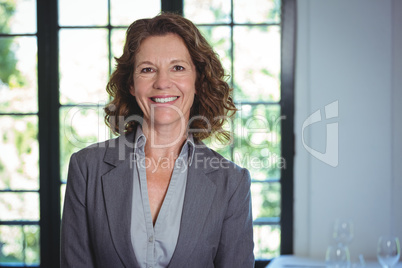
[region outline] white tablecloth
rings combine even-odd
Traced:
[[[266,268],[325,268],[325,260],[317,260],[301,257],[290,255],[284,255],[274,259]],[[374,261],[366,261],[366,265],[364,267],[371,268],[381,268],[378,262]],[[352,263],[351,268],[358,267],[363,267],[358,264]],[[402,268],[402,263],[400,262],[393,268]]]

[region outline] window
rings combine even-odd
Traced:
[[[250,170],[252,177],[252,188],[255,240],[255,254],[257,259],[269,259],[281,253],[291,253],[292,243],[292,210],[293,188],[292,178],[293,154],[293,78],[294,42],[293,27],[289,26],[288,42],[292,44],[286,56],[281,51],[281,41],[285,24],[281,9],[294,6],[294,0],[254,0],[250,1],[216,0],[150,1],[144,2],[116,0],[58,0],[0,0],[0,207],[0,266],[23,267],[28,266],[57,267],[59,262],[59,227],[64,195],[68,162],[71,153],[98,141],[113,137],[103,122],[103,106],[108,100],[105,89],[108,78],[114,67],[114,57],[121,54],[124,41],[125,28],[135,19],[154,16],[162,10],[168,11],[177,10],[197,24],[219,55],[230,78],[229,82],[234,88],[234,98],[239,110],[235,119],[226,125],[233,132],[233,140],[229,145],[223,146],[212,139],[207,142],[223,155]]]
[[[0,1],[0,117],[0,263],[10,263],[34,265],[39,264],[40,247],[39,242],[39,147],[38,136],[37,65],[36,5],[35,1]]]

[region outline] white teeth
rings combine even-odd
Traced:
[[[173,101],[177,99],[179,97],[171,97],[167,98],[152,98],[153,101],[159,103],[164,103]]]

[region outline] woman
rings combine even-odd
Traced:
[[[222,139],[229,137],[223,129],[224,117],[235,112],[235,106],[230,96],[231,90],[224,80],[224,71],[216,55],[194,25],[188,20],[174,14],[163,14],[151,19],[143,19],[135,22],[128,28],[123,55],[117,59],[117,66],[108,83],[107,91],[114,99],[106,106],[106,123],[120,137],[84,149],[71,156],[62,223],[61,267],[253,267],[253,239],[249,172],[237,166],[205,146],[201,141],[214,133]]]

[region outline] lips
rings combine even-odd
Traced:
[[[151,99],[153,102],[160,103],[166,103],[174,101],[179,98],[177,97],[179,96],[176,96],[172,97],[151,97]]]

